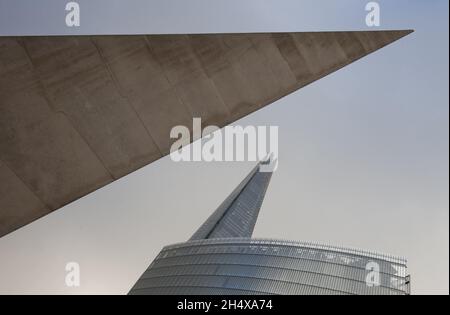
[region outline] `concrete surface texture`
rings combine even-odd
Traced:
[[[0,237],[51,212],[168,154],[171,146],[170,129],[177,125],[192,126],[192,117],[201,117],[204,125],[225,126],[324,76],[333,72],[407,35],[411,31],[378,31],[374,32],[337,32],[305,33],[181,35],[28,37],[0,37]]]

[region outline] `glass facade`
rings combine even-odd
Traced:
[[[251,237],[253,233],[264,198],[267,189],[272,175],[272,173],[259,172],[259,165],[250,172],[250,173],[219,207],[191,238],[191,240],[223,238],[246,237]]]
[[[410,281],[407,273],[406,260],[396,257],[369,252],[315,244],[270,240],[259,240],[251,238],[272,173],[260,172],[259,164],[238,186],[191,238],[188,242],[166,247],[162,251],[130,291],[134,295],[164,295],[254,295],[258,294],[309,295],[408,295],[410,291]]]
[[[214,239],[195,241],[165,247],[133,288],[130,294],[144,294],[199,295],[203,294],[216,295],[233,295],[274,294],[297,295],[406,295],[410,293],[409,277],[407,276],[406,261],[400,258],[361,251],[313,244],[268,240],[260,240],[244,238],[238,239]],[[377,266],[375,278],[371,276],[374,271],[368,267]]]

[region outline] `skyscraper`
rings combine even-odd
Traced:
[[[348,249],[332,246],[286,241],[251,239],[253,232],[272,173],[262,172],[260,162],[199,229],[188,242],[165,247],[137,282],[129,293],[135,295],[155,294],[186,295],[241,295],[266,294],[323,295],[327,294],[344,295],[410,295],[410,279],[407,273],[406,259],[358,250]]]

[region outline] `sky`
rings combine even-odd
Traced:
[[[236,122],[240,125],[279,125],[279,166],[271,181],[254,235],[258,237],[317,242],[366,249],[406,257],[412,277],[413,294],[449,294],[449,85],[448,0],[386,0],[381,2],[381,29],[415,29],[413,34]],[[164,245],[186,241],[254,166],[248,162],[194,162],[176,163],[166,157],[93,193],[7,236],[0,239],[0,294],[126,294]],[[75,29],[65,27],[65,0],[0,0],[0,35],[91,34],[127,34],[265,32],[368,30],[365,21],[367,1],[270,0],[163,0],[159,1],[131,0],[78,0],[81,7],[81,28]],[[78,262],[81,269],[81,286],[73,289],[65,285],[65,267],[68,262]]]

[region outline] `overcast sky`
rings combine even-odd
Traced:
[[[381,2],[381,29],[415,29],[415,33],[237,122],[241,125],[278,125],[280,137],[279,169],[273,176],[254,236],[318,242],[368,249],[406,257],[409,262],[413,293],[449,293],[449,192],[448,0],[393,0]],[[176,163],[166,157],[1,239],[0,244],[0,293],[126,294],[164,245],[187,240],[254,166],[250,163]],[[75,30],[65,27],[65,0],[0,0],[0,35],[180,33],[366,30],[364,7],[368,1],[234,0],[154,0],[81,0],[81,27]],[[65,287],[65,265],[73,260],[81,265],[81,288]]]

